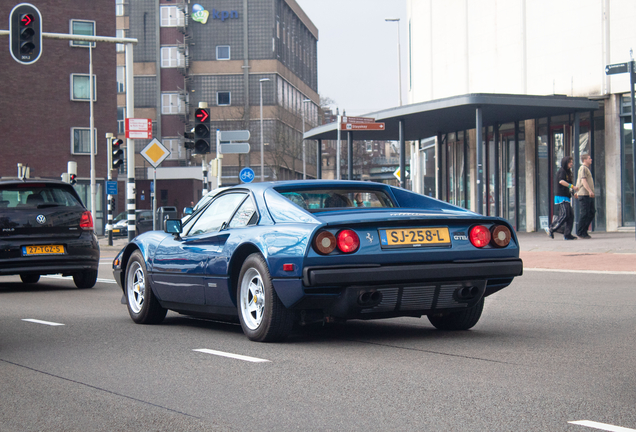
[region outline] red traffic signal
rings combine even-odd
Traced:
[[[123,144],[123,140],[118,138],[117,138],[112,141],[112,169],[118,169],[124,162],[124,153],[121,147]]]
[[[75,174],[69,174],[69,182],[71,185],[75,185],[77,182],[76,177],[77,179],[77,175]]]
[[[199,108],[195,110],[194,146],[193,154],[207,154],[211,152],[210,135],[210,116],[209,109],[205,108]]]
[[[197,109],[195,113],[195,118],[196,116],[197,121],[203,123],[207,121],[209,117],[209,111],[206,109]]]
[[[10,52],[13,58],[18,62],[24,64],[31,64],[38,60],[41,54],[42,48],[42,23],[40,11],[35,6],[25,3],[21,3],[12,9],[9,20]]]

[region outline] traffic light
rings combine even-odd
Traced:
[[[124,153],[121,147],[123,143],[122,139],[117,138],[112,140],[112,169],[118,170],[120,166],[124,164]]]
[[[210,113],[208,108],[198,108],[195,112],[194,148],[193,154],[207,154],[211,152],[210,139]]]
[[[192,132],[184,132],[184,147],[188,150],[194,150],[194,133]]]
[[[21,3],[14,7],[11,12],[10,19],[10,51],[13,58],[18,62],[24,64],[31,64],[38,60],[41,54],[42,48],[42,28],[41,15],[39,11],[35,6],[25,3]]]
[[[69,174],[69,182],[71,185],[75,185],[77,182],[76,177],[77,179],[77,175],[75,174]]]

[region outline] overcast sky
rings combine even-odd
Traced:
[[[334,108],[339,106],[341,114],[344,108],[348,115],[358,115],[399,105],[398,92],[397,24],[393,22],[385,22],[385,18],[400,18],[401,59],[402,67],[402,94],[403,104],[407,104],[406,93],[408,87],[407,62],[408,45],[407,41],[408,25],[406,17],[406,0],[296,0],[319,30],[318,51],[318,91],[321,96],[330,98],[335,101]]]

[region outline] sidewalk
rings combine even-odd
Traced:
[[[546,269],[607,271],[632,272],[636,273],[636,236],[634,232],[591,232],[592,239],[586,240],[581,239],[565,241],[562,235],[555,233],[555,238],[551,240],[545,232],[536,232],[534,233],[517,233],[521,249],[520,256],[523,260],[525,269],[537,268]]]

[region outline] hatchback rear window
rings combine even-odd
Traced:
[[[70,207],[83,206],[72,192],[65,188],[52,185],[35,184],[31,186],[27,184],[11,185],[0,186],[0,209],[5,208],[13,208],[17,209],[24,208],[34,208],[55,207],[59,206]]]
[[[287,190],[278,192],[283,196],[301,207],[312,212],[343,208],[359,208],[363,207],[384,208],[391,208],[396,206],[391,199],[384,191],[364,189],[316,189],[292,191]]]

